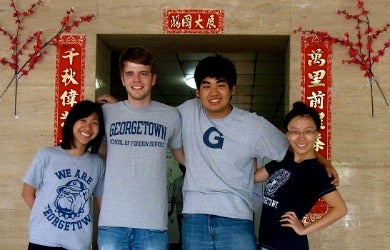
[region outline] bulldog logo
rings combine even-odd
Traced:
[[[57,196],[54,204],[56,208],[56,212],[58,213],[59,217],[64,217],[65,219],[79,217],[84,211],[84,207],[88,199],[89,191],[86,187],[81,181],[77,180],[72,180],[67,183],[63,186],[58,187],[57,190],[58,195]]]

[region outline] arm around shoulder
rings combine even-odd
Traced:
[[[269,175],[265,167],[265,166],[262,167],[255,170],[254,182],[257,183],[266,181],[268,179]]]
[[[97,98],[97,102],[101,104],[110,103],[115,103],[119,101],[118,99],[111,95],[107,94],[104,94],[102,95]]]
[[[180,149],[171,149],[172,154],[176,161],[183,165],[185,165],[185,159],[184,152],[183,148],[178,148]]]
[[[332,183],[333,185],[338,186],[339,184],[339,177],[337,172],[333,167],[330,161],[324,158],[321,154],[316,151],[315,150],[315,154],[320,163],[323,165],[326,170],[328,174],[328,176],[333,178]]]

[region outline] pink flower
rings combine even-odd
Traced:
[[[357,4],[358,8],[361,9],[362,9],[364,5],[363,1],[359,0]]]

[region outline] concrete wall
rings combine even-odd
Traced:
[[[157,34],[162,33],[162,10],[167,9],[176,9],[207,8],[225,10],[225,34],[243,34],[290,35],[292,30],[301,26],[308,29],[313,28],[341,36],[346,31],[352,32],[355,24],[334,13],[337,8],[355,11],[355,1],[349,0],[284,0],[276,1],[272,0],[196,1],[178,1],[124,0],[108,1],[104,0],[88,1],[78,1],[74,0],[62,1],[47,0],[37,10],[25,27],[26,34],[39,29],[44,29],[44,40],[50,37],[57,31],[61,19],[66,10],[73,6],[77,15],[93,13],[98,17],[90,23],[83,24],[73,32],[87,35],[86,84],[86,99],[95,99],[95,71],[99,64],[96,59],[97,42],[96,34],[106,33]],[[22,78],[18,88],[17,103],[17,119],[14,114],[15,85],[11,86],[0,102],[0,148],[0,218],[0,249],[25,249],[28,240],[27,224],[29,211],[21,198],[22,176],[38,148],[52,144],[53,140],[55,60],[55,48],[49,46],[45,57],[27,77]],[[390,111],[375,87],[374,91],[375,117],[371,117],[370,95],[367,81],[357,67],[341,64],[341,60],[347,57],[345,47],[334,46],[332,102],[332,146],[333,164],[337,167],[360,165],[373,167],[388,164],[390,160],[390,135],[389,131]],[[290,43],[288,78],[290,82],[288,97],[292,101],[299,99],[300,71],[300,35],[292,35]],[[378,28],[389,22],[390,4],[389,0],[365,0],[366,7],[371,11],[371,24]],[[374,69],[384,91],[390,100],[390,79],[387,73],[390,66],[390,55],[386,55]],[[14,27],[9,1],[2,0],[0,4],[0,26],[10,30]],[[12,76],[12,70],[0,64],[0,92],[5,88]],[[6,37],[0,35],[0,58],[10,54],[9,43]],[[31,1],[15,0],[22,10],[28,8]],[[390,33],[384,33],[383,38],[388,38]],[[361,236],[362,242],[367,237]]]

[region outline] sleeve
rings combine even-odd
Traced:
[[[169,139],[169,141],[168,145],[170,149],[177,149],[182,148],[182,126],[181,117],[178,110],[175,107],[174,109],[174,115],[176,118],[174,122],[174,129],[172,138]]]
[[[37,152],[28,168],[26,173],[22,180],[23,180],[24,183],[28,184],[37,189],[41,187],[43,181],[44,173],[47,164],[45,159],[47,154],[46,154],[44,150],[41,150]]]
[[[96,197],[102,197],[103,193],[104,184],[105,170],[105,165],[103,161],[99,158],[96,165],[98,166],[96,166],[98,169],[98,174],[97,172],[98,179],[95,187],[93,192],[93,196]]]
[[[108,123],[105,122],[108,121],[108,116],[110,113],[115,111],[111,111],[108,109],[111,104],[112,103],[107,103],[103,105],[102,106],[103,113],[105,125],[105,133],[103,135],[102,139],[101,144],[107,145],[107,135],[109,132],[109,128],[107,126]]]
[[[278,129],[272,124],[263,117],[258,117],[258,121],[254,133],[258,135],[256,139],[255,146],[258,155],[258,159],[266,159],[270,160],[281,161],[284,157],[288,149],[289,144],[287,139],[285,135]]]
[[[328,175],[324,167],[322,166],[318,163],[313,169],[313,173],[310,175],[312,180],[313,186],[314,191],[318,198],[322,197],[323,195],[327,194],[336,190],[336,187],[332,184],[331,183],[331,179]]]
[[[269,163],[265,165],[265,168],[269,175],[270,175],[276,171],[278,162],[274,161],[273,161],[269,162]]]

